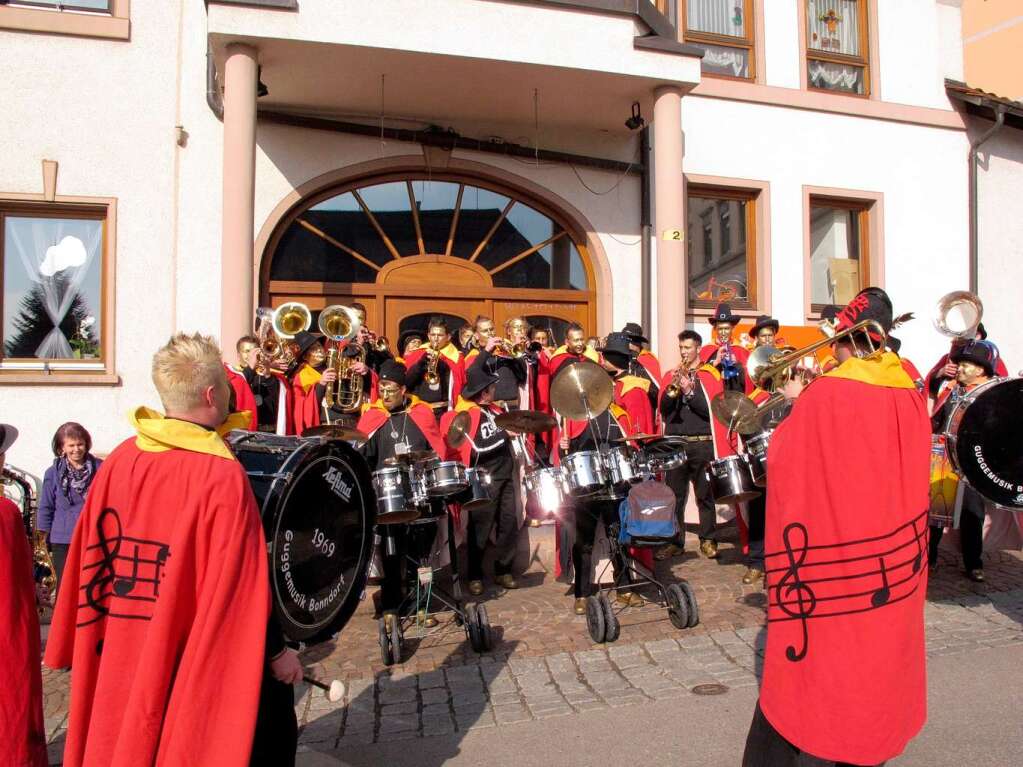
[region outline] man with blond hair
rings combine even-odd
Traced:
[[[155,354],[151,375],[166,414],[139,406],[129,416],[137,435],[118,445],[97,473],[71,543],[44,661],[49,667],[74,669],[64,764],[124,767],[147,764],[207,764],[244,766],[249,763],[264,671],[269,599],[265,541],[258,512],[246,475],[221,435],[247,421],[248,414],[228,415],[229,387],[218,346],[209,336],[177,334]],[[296,657],[281,655],[289,682],[302,674]]]

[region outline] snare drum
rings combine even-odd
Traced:
[[[759,487],[765,487],[767,474],[767,453],[769,444],[773,431],[769,430],[760,433],[745,440],[746,455],[753,481]]]
[[[654,454],[648,454],[644,460],[646,468],[649,473],[654,474],[671,471],[681,467],[685,464],[687,457],[684,449],[678,448],[676,452],[670,453],[658,452]]]
[[[433,461],[423,465],[422,470],[426,485],[426,491],[429,496],[435,498],[443,498],[463,492],[469,485],[464,464],[456,461]]]
[[[733,455],[718,459],[710,463],[707,469],[711,487],[711,492],[715,502],[721,504],[732,504],[745,502],[761,494],[754,484],[749,464],[744,455]]]
[[[491,476],[486,470],[480,467],[466,468],[466,477],[468,484],[465,500],[459,502],[462,509],[469,511],[482,507],[491,502],[490,488],[491,484]]]
[[[577,496],[586,496],[607,490],[607,478],[601,454],[597,451],[580,451],[566,456],[562,461],[565,474],[571,494]]]
[[[412,474],[405,467],[392,466],[375,471],[372,476],[373,485],[377,498],[377,523],[381,525],[400,524],[410,522],[418,518],[421,514],[413,488]]]
[[[557,467],[549,467],[534,470],[525,475],[524,482],[529,502],[545,513],[557,513],[568,501],[570,494],[567,482],[561,469]]]
[[[617,446],[602,454],[605,462],[605,468],[612,483],[616,488],[626,489],[633,484],[642,481],[643,477],[636,453],[626,446]]]

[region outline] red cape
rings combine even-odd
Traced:
[[[614,381],[614,401],[628,413],[630,422],[636,433],[652,433],[655,427],[653,414],[648,394],[650,383],[647,379],[636,376],[624,376]]]
[[[52,668],[72,667],[71,699],[64,764],[115,767],[198,764],[247,766],[249,761],[263,671],[269,600],[267,553],[259,514],[244,469],[234,460],[189,450],[142,451],[131,438],[117,447],[97,472],[73,537],[46,650],[45,663]],[[137,582],[131,584],[137,554]]]
[[[40,671],[40,633],[35,601],[35,588],[33,576],[33,557],[19,509],[9,500],[0,496],[0,577],[0,615],[4,616],[4,628],[0,635],[0,664],[4,670],[4,681],[0,694],[0,764],[12,767],[44,767],[48,764],[42,700],[42,683]]]
[[[322,412],[320,396],[318,396],[316,383],[319,379],[319,375],[308,364],[303,363],[290,378],[291,423],[294,433],[300,435],[308,428],[320,425]]]
[[[447,458],[448,448],[438,428],[437,421],[431,408],[418,398],[413,396],[407,410],[408,414],[423,434],[432,448],[442,460]],[[394,414],[387,410],[383,404],[382,400],[377,400],[362,414],[355,428],[370,437]]]
[[[765,541],[766,587],[769,599],[767,640],[760,706],[772,726],[798,748],[826,761],[876,764],[896,757],[926,721],[926,690],[923,603],[926,591],[930,429],[925,406],[894,354],[875,361],[851,360],[813,382],[798,399],[790,415],[773,434],[768,460],[769,475]]]
[[[648,374],[652,382],[660,382],[662,375],[660,364],[656,357],[649,351],[644,350],[639,353],[636,359],[637,363],[641,365]]]
[[[236,412],[247,412],[251,414],[249,421],[248,430],[255,431],[258,425],[258,415],[255,397],[243,373],[224,363],[229,383],[234,391],[235,397]]]

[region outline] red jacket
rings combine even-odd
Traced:
[[[250,387],[242,372],[225,363],[224,367],[230,384],[235,396],[235,412],[246,412],[250,415],[248,430],[255,431],[258,425],[257,403]]]

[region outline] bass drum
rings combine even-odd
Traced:
[[[1013,510],[1023,510],[1023,405],[1023,378],[1006,378],[992,380],[977,387],[956,403],[951,410],[945,434],[948,454],[956,473],[986,499],[1000,506]]]
[[[365,585],[370,558],[376,512],[376,502],[370,474],[363,458],[347,443],[234,430],[227,439],[247,473],[260,510],[268,548],[273,609],[283,632],[289,639],[312,644],[329,638],[345,625],[356,608]]]

